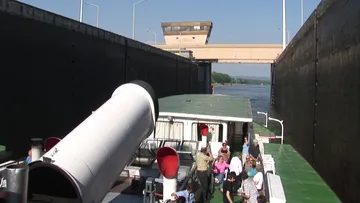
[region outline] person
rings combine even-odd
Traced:
[[[203,148],[201,148],[201,150],[197,157],[196,164],[197,169],[196,174],[199,180],[201,188],[203,199],[204,202],[208,202],[210,200],[208,199],[209,181],[208,173],[209,167],[209,162],[213,160],[213,156],[210,151],[209,148],[205,147]],[[209,153],[209,157],[208,155]]]
[[[253,180],[249,179],[247,173],[242,173],[243,188],[241,189],[243,190],[242,193],[238,194],[238,196],[243,197],[247,203],[257,203],[257,198],[259,195],[258,191],[255,184]]]
[[[223,202],[226,203],[233,203],[234,198],[234,194],[233,185],[234,184],[236,175],[235,172],[230,172],[227,176],[227,178],[225,182],[224,180],[223,189]]]
[[[245,137],[244,140],[243,148],[242,149],[242,163],[245,164],[246,158],[249,153],[249,142],[247,137]]]
[[[221,148],[220,148],[218,152],[218,156],[222,156],[225,162],[228,163],[230,155],[230,151],[227,147],[227,144],[225,143],[223,143]]]
[[[172,198],[173,196],[175,200],[177,200],[181,197],[184,197],[185,198],[185,202],[188,203],[193,203],[195,202],[195,198],[193,192],[192,194],[192,189],[191,185],[188,185],[186,189],[186,190],[179,191],[171,194]]]
[[[263,172],[262,174],[260,166],[257,166],[256,169],[256,174],[253,179],[254,183],[255,183],[256,187],[260,193],[261,189],[262,190],[264,176],[263,178]]]
[[[229,168],[230,172],[235,172],[236,176],[235,190],[236,190],[240,187],[241,183],[241,176],[240,176],[242,172],[242,167],[243,169],[242,163],[240,159],[241,157],[241,153],[237,152],[236,151],[236,156],[234,156],[231,160]]]
[[[169,198],[169,200],[165,200],[164,203],[186,203],[186,198],[181,196],[180,197],[174,200],[170,200]]]
[[[249,178],[253,178],[256,174],[257,173],[256,166],[256,162],[252,160],[250,163],[250,165],[248,169],[247,168],[247,173],[249,177]]]
[[[220,188],[222,188],[222,184],[223,184],[225,176],[225,171],[230,165],[225,162],[223,158],[224,157],[219,157],[218,163],[217,161],[214,165],[214,172],[216,175],[216,176],[217,181],[215,182],[220,184]]]
[[[251,155],[247,155],[246,158],[243,169],[244,171],[248,172],[248,170],[250,166],[251,163],[250,156]]]
[[[176,200],[176,203],[187,203],[187,201],[185,197],[182,196],[180,197]]]
[[[31,152],[31,148],[28,152],[28,156],[26,158],[25,162],[28,164],[32,163],[31,162],[32,153]]]
[[[251,158],[252,159],[256,160],[261,159],[260,148],[259,150],[258,140],[256,139],[253,140],[253,146],[252,144],[249,148],[249,154]]]
[[[257,202],[260,203],[266,203],[266,197],[263,195],[259,195],[257,198]]]

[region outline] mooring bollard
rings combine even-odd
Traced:
[[[16,203],[27,203],[28,184],[29,168],[26,164],[23,164],[19,165],[13,165],[7,166],[5,170],[4,169],[4,174],[6,182],[6,198],[7,202]]]

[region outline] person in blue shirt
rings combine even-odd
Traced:
[[[256,174],[257,173],[256,166],[256,162],[252,161],[249,167],[248,166],[247,174],[249,178],[253,178]]]
[[[249,153],[249,144],[248,139],[246,136],[244,139],[244,142],[242,150],[242,163],[245,164],[246,158],[246,157]]]
[[[172,197],[177,200],[180,197],[184,197],[186,199],[186,203],[195,203],[195,198],[193,193],[192,192],[192,187],[189,185],[188,185],[186,190],[176,192],[171,194]]]
[[[29,150],[28,153],[28,155],[25,161],[28,165],[29,164],[31,163],[31,150]]]

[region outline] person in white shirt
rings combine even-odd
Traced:
[[[193,193],[192,192],[192,187],[189,185],[188,185],[186,190],[176,192],[171,194],[172,198],[173,196],[175,200],[179,198],[180,197],[184,197],[186,199],[186,203],[194,203],[195,201],[195,197]]]
[[[257,168],[256,166],[256,170],[257,172],[253,179],[254,182],[258,191],[261,191],[262,190],[263,180],[264,176],[263,178],[263,174],[258,166]]]
[[[243,166],[242,163],[241,158],[241,154],[240,152],[236,152],[236,156],[233,157],[230,162],[229,171],[231,172],[235,172],[236,176],[235,190],[237,191],[239,188],[241,184],[241,175]]]

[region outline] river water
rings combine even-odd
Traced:
[[[253,116],[255,121],[259,123],[264,123],[265,119],[264,115],[260,115],[255,112],[259,111],[264,112],[268,112],[268,116],[271,116],[276,118],[276,114],[274,110],[270,104],[270,85],[261,85],[241,84],[230,86],[225,86],[215,87],[214,94],[221,94],[237,96],[246,97],[250,99],[253,112]],[[277,123],[269,122],[269,129],[270,129],[277,133],[280,129]]]

